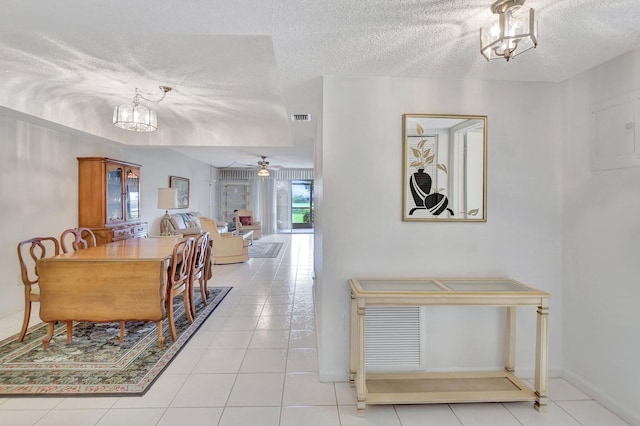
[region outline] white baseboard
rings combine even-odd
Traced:
[[[576,374],[569,369],[564,369],[562,377],[581,391],[588,395],[596,401],[601,404],[626,421],[633,425],[640,425],[640,412],[634,410],[634,408],[625,406],[621,404],[615,399],[600,390],[590,382],[585,380],[580,376]]]
[[[535,375],[535,371],[532,367],[531,369],[516,369],[515,373],[517,377],[525,379],[533,379]],[[548,378],[557,378],[562,377],[564,369],[555,367],[550,367],[548,370]]]

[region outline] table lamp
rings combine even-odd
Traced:
[[[165,209],[165,214],[162,220],[161,225],[161,235],[170,235],[170,232],[168,231],[170,223],[170,217],[168,213],[169,209],[178,209],[177,194],[177,188],[158,188],[158,200],[157,207],[160,209]]]

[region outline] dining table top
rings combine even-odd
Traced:
[[[182,240],[182,237],[153,237],[149,238],[131,238],[72,252],[62,254],[42,260],[51,261],[76,261],[99,260],[163,260],[171,257],[175,244]]]

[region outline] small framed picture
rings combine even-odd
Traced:
[[[172,188],[176,188],[177,190],[178,208],[189,208],[189,197],[190,183],[189,179],[175,176],[170,176],[169,187]]]

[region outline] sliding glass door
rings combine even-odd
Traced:
[[[293,180],[291,183],[291,218],[292,228],[295,229],[313,228],[313,180]]]

